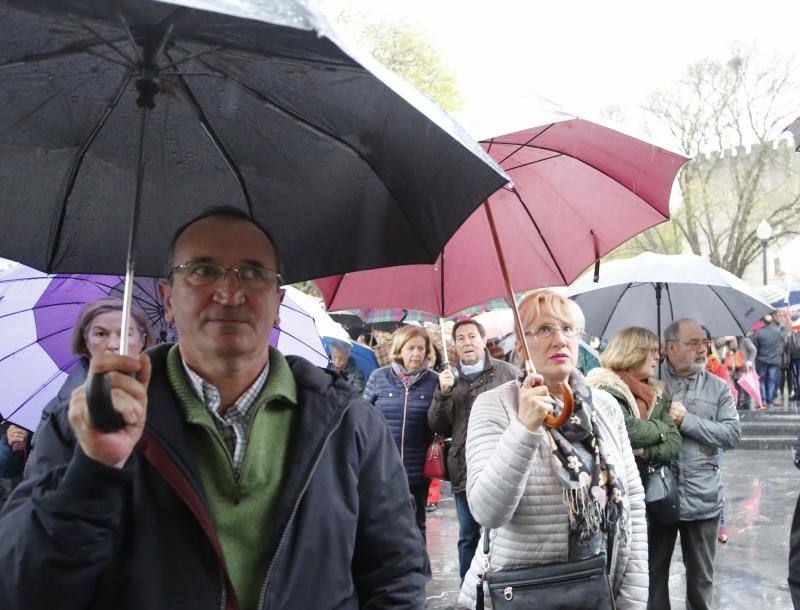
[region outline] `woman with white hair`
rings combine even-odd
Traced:
[[[505,571],[549,565],[561,573],[570,571],[570,564],[597,565],[601,556],[604,572],[608,553],[609,576],[591,581],[607,590],[594,592],[599,598],[608,594],[608,582],[617,608],[646,608],[648,593],[648,566],[644,492],[620,410],[612,395],[589,387],[576,366],[585,317],[574,302],[550,290],[539,290],[524,298],[519,307],[527,346],[538,373],[520,381],[511,381],[479,396],[472,407],[467,434],[467,500],[475,519],[485,528],[490,528],[488,558],[484,553],[485,531],[460,592],[459,605],[475,608],[477,584],[486,572],[489,580]],[[551,427],[544,423],[547,414],[561,412],[562,384],[568,383],[574,397],[574,413],[561,427]],[[552,605],[544,599],[555,589],[541,589],[540,607],[561,607],[577,588],[568,577],[558,576],[560,601]],[[513,586],[503,591],[506,601],[515,595]],[[577,607],[595,604],[584,597]]]

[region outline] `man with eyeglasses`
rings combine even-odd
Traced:
[[[694,610],[711,608],[713,592],[713,565],[717,539],[719,518],[723,504],[722,481],[715,459],[718,448],[730,449],[739,445],[740,425],[732,394],[727,383],[705,369],[709,342],[702,327],[694,320],[682,319],[674,322],[664,332],[666,362],[662,372],[667,392],[673,400],[669,413],[682,434],[681,454],[672,467],[676,471],[680,496],[680,521],[673,525],[651,524],[649,545],[651,582],[649,609],[669,609],[669,580],[670,564],[678,532],[686,571],[686,608]]]
[[[0,563],[5,571],[0,587],[0,607],[10,610],[26,608],[139,610],[169,608],[200,610],[328,608],[416,608],[425,605],[426,551],[415,522],[405,472],[383,418],[338,377],[299,358],[287,357],[268,345],[269,332],[276,322],[282,297],[279,258],[275,243],[265,230],[236,208],[217,208],[182,227],[173,239],[167,277],[161,288],[167,319],[177,325],[179,344],[158,346],[137,359],[108,353],[91,360],[91,373],[111,372],[113,404],[128,425],[114,433],[98,430],[89,419],[83,386],[54,413],[41,432],[25,480],[0,516]]]

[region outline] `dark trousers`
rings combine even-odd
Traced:
[[[455,493],[456,508],[459,526],[458,552],[461,582],[463,583],[464,577],[468,570],[475,553],[479,541],[480,533],[480,526],[475,520],[472,515],[467,502],[466,492]]]
[[[426,511],[425,511],[430,482],[429,479],[423,483],[413,485],[409,485],[409,489],[413,498],[415,506],[415,515],[417,524],[422,534],[424,540],[426,540]]]
[[[788,582],[794,609],[800,609],[800,495],[796,504],[790,531],[788,571]]]
[[[790,362],[791,391],[790,392],[792,396],[795,400],[800,400],[800,359],[795,359]]]
[[[686,570],[686,610],[707,610],[711,608],[713,593],[713,564],[717,542],[719,517],[695,521],[682,521],[674,525],[664,526],[651,521],[648,528],[650,584],[648,610],[670,610],[669,589],[669,570],[676,539],[679,532],[684,565]]]
[[[756,360],[756,369],[760,379],[760,387],[761,397],[765,407],[775,399],[779,381],[780,371],[779,365],[768,364]]]

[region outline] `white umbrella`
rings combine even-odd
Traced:
[[[707,328],[712,336],[744,335],[760,317],[773,310],[770,305],[761,300],[745,282],[701,257],[692,254],[666,255],[644,253],[633,258],[611,261],[602,266],[599,283],[593,282],[593,272],[585,274],[568,288],[566,294],[581,306],[587,320],[586,331],[601,338],[609,338],[621,329],[631,326],[645,327],[660,335],[662,329],[679,318],[692,318]]]

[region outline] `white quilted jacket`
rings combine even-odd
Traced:
[[[568,560],[568,519],[547,436],[542,430],[532,433],[517,420],[518,384],[513,381],[481,394],[474,403],[469,420],[466,448],[467,466],[467,496],[472,515],[481,526],[491,528],[491,569],[511,569]],[[648,593],[648,547],[643,488],[629,442],[621,411],[613,397],[602,390],[592,389],[592,398],[596,411],[600,451],[608,463],[614,464],[625,488],[630,517],[628,543],[622,546],[617,538],[617,559],[611,572],[617,609],[646,608]],[[459,596],[459,605],[474,608],[478,576],[484,572],[483,535]]]

